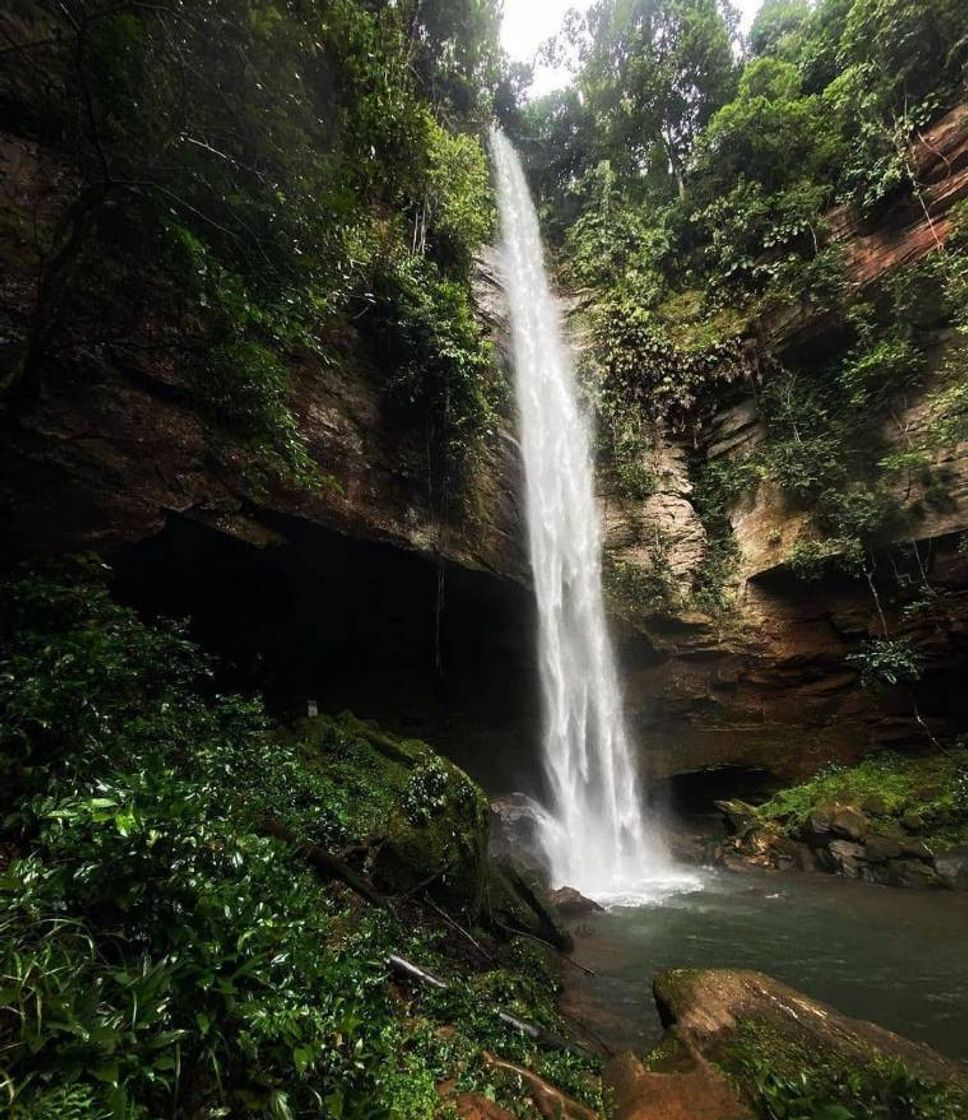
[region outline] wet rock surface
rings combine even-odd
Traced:
[[[604,1081],[612,1100],[616,1120],[753,1120],[753,1112],[743,1103],[722,1074],[710,1063],[694,1052],[684,1051],[675,1063],[666,1063],[660,1070],[648,1068],[631,1053],[622,1054],[611,1060],[604,1070]]]
[[[550,870],[548,861],[540,841],[539,830],[539,818],[542,808],[527,794],[516,792],[491,798],[489,802],[489,852],[494,859],[514,866],[547,882]]]
[[[899,818],[870,818],[857,806],[834,803],[811,810],[795,835],[785,834],[779,822],[760,820],[754,807],[735,802],[716,802],[724,817],[727,839],[714,851],[717,864],[735,871],[745,866],[771,867],[781,870],[822,871],[878,884],[917,889],[939,889],[968,890],[968,846],[948,850],[915,834],[926,826],[923,817],[912,809]]]
[[[597,902],[581,894],[578,890],[566,886],[553,891],[549,895],[550,900],[557,913],[563,917],[576,917],[604,911],[604,907]]]

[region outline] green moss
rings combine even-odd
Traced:
[[[849,1057],[832,1046],[818,1048],[816,1039],[804,1042],[768,1023],[750,1019],[740,1020],[729,1041],[717,1055],[717,1064],[742,1092],[761,1118],[795,1118],[799,1120],[869,1120],[898,1117],[907,1120],[956,1120],[964,1115],[968,1096],[962,1087],[941,1083],[914,1070],[898,1059],[881,1056],[873,1047],[867,1058]]]
[[[476,917],[482,897],[487,838],[487,812],[484,794],[462,771],[419,740],[395,738],[373,724],[345,712],[336,718],[321,716],[301,721],[294,730],[295,742],[306,764],[340,804],[339,833],[341,844],[366,843],[371,850],[370,869],[380,888],[397,895],[423,887],[451,906]]]
[[[921,822],[920,837],[938,851],[968,842],[968,750],[961,746],[945,753],[907,756],[885,751],[873,755],[854,767],[827,765],[809,780],[779,792],[770,800],[756,809],[757,818],[767,826],[779,826],[787,835],[795,835],[813,811],[833,802],[858,805],[871,816],[877,830],[883,832],[897,826],[905,813],[915,811]]]

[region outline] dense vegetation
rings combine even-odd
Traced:
[[[746,461],[693,459],[696,503],[711,543],[688,598],[708,611],[722,609],[735,555],[726,512],[765,481],[775,486],[779,501],[809,511],[814,528],[790,562],[808,574],[833,555],[860,571],[866,551],[899,525],[891,490],[925,474],[934,450],[963,438],[966,428],[963,351],[953,350],[942,370],[930,370],[930,423],[916,442],[891,426],[898,404],[929,377],[926,353],[938,326],[967,322],[963,213],[943,250],[859,294],[851,285],[827,217],[838,204],[874,227],[898,201],[920,199],[919,170],[911,144],[963,95],[968,57],[962,5],[953,0],[924,4],[908,0],[767,0],[744,41],[729,7],[714,0],[601,0],[572,22],[559,48],[577,59],[574,85],[526,108],[518,124],[564,279],[585,292],[584,313],[591,342],[584,375],[601,414],[602,459],[618,497],[640,501],[657,486],[654,450],[663,433],[686,435],[701,446],[703,425],[739,381],[753,382],[769,438]],[[840,320],[837,346],[816,356],[779,354],[769,342],[784,323],[831,312]],[[662,542],[649,542],[657,560],[649,586],[630,589],[617,572],[618,596],[672,600],[683,595],[661,576]],[[942,500],[940,481],[926,478],[926,501]]]
[[[497,8],[479,0],[390,4],[337,0],[320,4],[225,0],[159,5],[75,0],[62,4],[18,0],[5,18],[0,123],[22,137],[40,141],[64,163],[60,217],[28,232],[43,268],[40,300],[23,354],[7,389],[8,401],[38,394],[46,383],[98,378],[98,363],[111,359],[155,388],[189,401],[208,418],[213,441],[247,449],[255,465],[311,481],[312,467],[294,409],[292,369],[298,365],[379,364],[387,397],[428,429],[434,475],[457,483],[466,456],[492,419],[496,397],[482,331],[470,313],[468,280],[472,254],[490,232],[493,215],[482,135],[509,82],[496,42]]]
[[[382,422],[421,432],[434,515],[451,516],[507,395],[470,296],[475,254],[495,230],[484,138],[493,118],[505,121],[524,147],[563,283],[580,294],[588,338],[583,381],[599,412],[602,462],[618,498],[639,507],[662,485],[655,449],[671,435],[689,448],[693,503],[707,530],[706,554],[688,589],[670,574],[668,541],[643,518],[650,567],[609,571],[613,602],[633,616],[658,603],[726,613],[737,554],[729,513],[761,485],[809,516],[810,530],[781,560],[805,580],[836,564],[869,582],[882,626],[850,659],[865,687],[908,686],[922,673],[922,655],[888,623],[872,560],[886,536],[917,535],[902,519],[895,491],[919,484],[925,505],[946,500],[932,457],[968,433],[963,334],[968,332],[968,211],[955,212],[945,247],[861,293],[852,290],[829,216],[837,205],[872,225],[922,191],[911,143],[963,95],[968,57],[963,0],[767,0],[745,42],[723,0],[600,0],[568,26],[577,68],[574,86],[533,105],[515,104],[520,74],[500,54],[494,0],[13,0],[0,15],[0,127],[51,163],[51,196],[30,215],[4,208],[0,233],[24,253],[17,268],[37,276],[36,300],[1,340],[15,359],[0,388],[4,425],[57,389],[81,397],[92,384],[129,382],[202,418],[212,459],[269,485],[323,486],[300,409],[300,375],[365,371],[382,393]],[[528,1067],[594,1108],[602,1108],[596,1061],[574,1047],[543,1048],[494,1013],[524,1015],[547,1038],[567,1035],[548,962],[531,935],[560,933],[524,881],[488,860],[482,791],[423,743],[397,739],[348,715],[278,723],[256,698],[218,695],[212,666],[176,624],[148,625],[113,599],[96,560],[7,572],[0,583],[0,1109],[27,1120],[229,1116],[434,1117],[472,1090],[528,1116],[515,1075],[504,1085],[487,1060],[491,1051]],[[886,827],[917,803],[928,843],[959,844],[968,836],[968,773],[961,749],[919,760],[889,755],[850,770],[828,769],[760,809],[760,822],[790,833],[823,802],[880,798]],[[822,1074],[810,1087],[743,1054],[763,1116],[859,1117],[881,1088]],[[754,389],[767,438],[744,459],[707,457],[707,421],[740,384]],[[932,612],[937,600],[915,544],[896,564],[892,621]],[[836,343],[819,355],[779,353],[769,341],[789,317],[836,317]],[[454,981],[448,990],[394,984],[387,960],[398,952]],[[932,1117],[930,1089],[888,1069],[891,1092],[915,1100],[906,1115]],[[912,439],[897,418],[897,403],[917,390],[929,421]]]
[[[501,1086],[485,1067],[484,1047],[535,1068],[594,1105],[593,1062],[568,1051],[538,1053],[531,1039],[497,1020],[495,1009],[513,1012],[559,1034],[563,1029],[540,948],[504,933],[488,916],[501,913],[500,878],[487,877],[482,796],[467,778],[420,743],[395,740],[351,717],[311,719],[289,729],[270,723],[259,701],[212,694],[210,666],[175,625],[147,626],[110,599],[97,565],[83,563],[43,573],[19,572],[0,586],[0,766],[0,1099],[4,1113],[35,1120],[57,1117],[241,1116],[429,1117],[443,1108],[436,1084],[501,1096]],[[356,860],[358,875],[397,900],[381,906],[319,879],[288,835]],[[387,957],[392,951],[460,981],[452,990],[407,994],[389,984]],[[484,951],[454,933],[455,921],[476,929]],[[480,926],[490,922],[503,938],[495,943]]]

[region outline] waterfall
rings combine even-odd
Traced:
[[[633,893],[667,866],[661,843],[644,818],[641,782],[633,748],[626,731],[621,693],[603,603],[598,509],[594,492],[591,426],[578,402],[574,372],[557,305],[545,270],[537,217],[518,156],[508,139],[495,129],[492,142],[502,234],[504,280],[510,308],[530,556],[539,615],[539,655],[544,707],[543,762],[551,793],[550,813],[539,822],[555,886],[567,884],[595,897]]]

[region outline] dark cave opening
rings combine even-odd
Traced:
[[[438,570],[433,561],[390,545],[353,539],[304,521],[260,513],[254,520],[272,542],[256,546],[189,515],[171,515],[161,532],[126,549],[115,561],[117,596],[147,616],[187,617],[192,636],[219,660],[218,687],[262,692],[272,712],[285,718],[305,714],[307,701],[315,699],[321,712],[353,711],[358,717],[375,719],[395,733],[426,739],[468,772],[489,791],[523,790],[540,796],[540,702],[534,651],[534,604],[528,589],[495,576],[446,563],[443,570],[443,608],[437,616]]]

